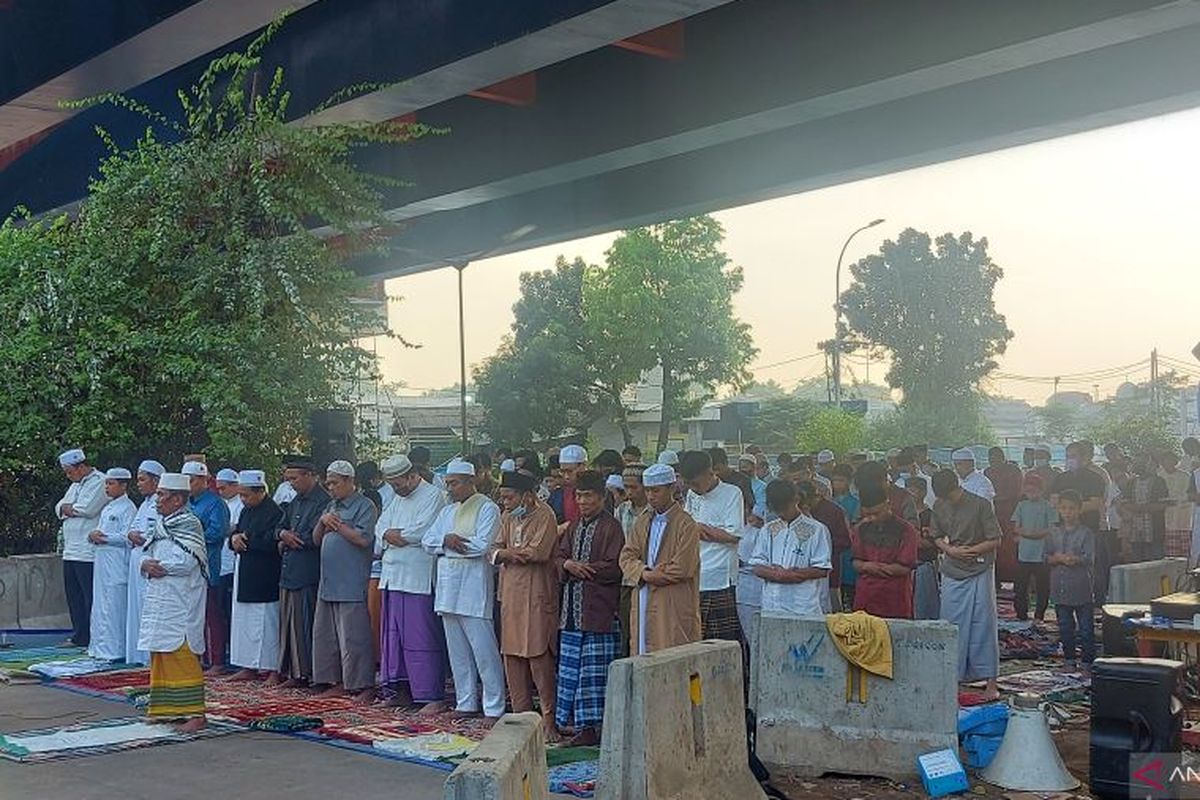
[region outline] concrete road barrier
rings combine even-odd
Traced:
[[[63,582],[61,557],[56,554],[33,554],[0,559],[0,628],[39,629],[63,629],[71,627]]]
[[[537,713],[528,712],[519,714],[505,714],[473,752],[454,770],[444,785],[444,800],[543,800],[549,797],[545,739],[541,718]]]
[[[757,755],[769,769],[798,776],[812,776],[831,771],[911,780],[916,774],[917,755],[945,748],[957,749],[957,628],[941,620],[888,620],[893,646],[894,680],[863,674],[849,665],[829,636],[824,618],[779,617],[765,614],[760,617],[754,654],[756,665],[752,699],[757,713]]]
[[[734,642],[705,641],[614,662],[609,668],[597,796],[598,800],[754,800],[766,796],[749,770],[746,740],[741,648]]]
[[[1176,581],[1187,571],[1188,559],[1178,558],[1166,558],[1150,561],[1111,566],[1108,596],[1108,603],[1122,603],[1126,604],[1147,603],[1151,600],[1176,591]]]

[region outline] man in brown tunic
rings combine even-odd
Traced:
[[[620,556],[622,572],[629,581],[636,581],[639,590],[634,593],[630,617],[630,653],[644,654],[700,640],[701,630],[699,607],[699,534],[695,523],[676,501],[674,491],[676,477],[673,468],[664,464],[657,464],[645,469],[643,480],[651,511],[640,516]]]
[[[555,660],[559,624],[557,567],[553,557],[559,540],[555,512],[537,497],[537,478],[526,472],[506,472],[502,474],[499,496],[504,510],[491,561],[500,567],[501,649],[513,712],[533,711],[532,689],[536,686],[547,739],[553,741],[558,739],[554,723],[556,687]]]

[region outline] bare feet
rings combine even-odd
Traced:
[[[478,711],[462,711],[454,710],[449,713],[450,718],[457,720],[478,718],[482,716],[482,712]]]
[[[599,728],[594,727],[589,727],[581,730],[573,737],[569,740],[568,744],[573,747],[592,746],[597,746],[600,742]]]
[[[281,675],[275,672],[272,672],[265,681],[265,686],[276,686],[283,685],[284,681]]]
[[[225,672],[224,667],[220,665],[214,665],[203,671],[204,677],[222,677]]]
[[[487,728],[491,728],[499,721],[500,717],[482,716],[482,725]]]
[[[544,735],[546,743],[557,743],[562,742],[563,738],[552,720],[543,720]]]
[[[981,696],[985,702],[993,702],[999,699],[1000,695],[997,684],[996,679],[988,679],[985,689]]]
[[[296,678],[290,678],[280,683],[279,687],[284,689],[309,688],[309,682],[305,680]]]
[[[178,726],[177,730],[181,733],[190,733],[197,732],[206,728],[207,724],[206,717],[201,716],[193,718]]]
[[[446,701],[436,701],[424,705],[418,712],[418,716],[433,716],[443,714],[450,710],[450,704]]]
[[[233,682],[242,682],[246,681],[257,680],[259,677],[257,670],[250,669],[241,669],[226,680]]]
[[[369,705],[374,701],[376,694],[374,687],[368,687],[353,695],[353,702],[362,705]]]
[[[346,692],[344,688],[341,684],[332,684],[326,689],[315,696],[318,698],[332,698],[345,696]]]

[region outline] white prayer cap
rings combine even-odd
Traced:
[[[209,477],[209,472],[207,467],[204,463],[196,461],[190,461],[183,464],[180,471],[183,475],[195,477]]]
[[[606,480],[606,488],[622,490],[624,489],[624,484],[622,476],[617,474],[611,474]]]
[[[587,452],[582,446],[575,444],[565,445],[560,451],[559,456],[559,461],[560,465],[569,465],[586,464],[588,460]]]
[[[121,467],[114,467],[106,471],[105,476],[106,479],[115,480],[129,480],[133,477],[128,469]]]
[[[476,473],[474,465],[470,462],[459,458],[454,458],[448,464],[446,470],[446,475],[464,475],[474,477]]]
[[[961,448],[954,451],[953,452],[951,457],[953,461],[966,461],[975,462],[975,454],[970,448]]]
[[[216,474],[216,480],[229,483],[239,483],[239,471],[229,468],[223,468]]]
[[[679,458],[678,453],[674,450],[667,449],[660,453],[657,459],[657,464],[673,466],[679,464]]]
[[[816,461],[819,464],[827,464],[835,461],[835,454],[830,450],[826,449],[821,451],[817,454]]]
[[[335,475],[352,478],[356,478],[355,467],[348,461],[339,459],[330,463],[326,469],[326,476]]]
[[[501,472],[516,472],[516,464],[514,459],[509,458],[502,461],[499,468]]]
[[[750,453],[741,453],[738,458],[738,463],[756,464],[757,463],[755,455]]]
[[[399,455],[394,455],[384,458],[380,465],[382,476],[386,479],[397,478],[408,474],[412,468],[411,460],[405,455],[401,454]]]
[[[676,475],[674,469],[669,464],[659,463],[650,466],[642,473],[642,482],[645,487],[663,486],[676,484]],[[673,451],[664,451],[669,452],[673,453]]]
[[[165,468],[160,462],[150,459],[141,461],[137,471],[158,477],[162,475],[166,472]]]
[[[165,473],[160,477],[159,489],[169,491],[181,491],[185,492],[190,491],[190,480],[188,475],[180,473]]]
[[[234,474],[234,478],[229,482],[235,482],[243,486],[251,488],[266,488],[265,474],[263,470],[243,470]],[[223,480],[227,479],[222,478],[218,474],[218,479]]]
[[[84,451],[76,448],[68,450],[60,454],[58,458],[60,465],[64,467],[74,466],[86,461],[86,457]]]

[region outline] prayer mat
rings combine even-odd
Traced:
[[[46,661],[32,664],[28,667],[28,671],[50,679],[57,679],[113,671],[114,663],[107,660],[88,657],[78,658],[63,660]]]
[[[549,788],[551,793],[562,794],[568,794],[578,797],[590,797],[594,795],[598,772],[599,761],[580,761],[554,767],[549,770]]]
[[[181,733],[170,725],[150,725],[143,716],[105,720],[66,727],[41,729],[0,735],[0,757],[21,763],[42,763],[54,760],[89,756],[218,736],[236,732],[240,728],[210,721],[207,728],[193,733]]]
[[[1049,700],[1054,700],[1057,694],[1084,688],[1090,686],[1090,681],[1080,673],[1064,673],[1051,669],[1034,669],[999,677],[997,681],[1000,691],[1013,693],[1028,692],[1038,694]]]
[[[150,680],[148,669],[141,667],[132,668],[78,676],[61,679],[59,683],[66,687],[72,687],[82,691],[99,695],[119,698],[128,697],[131,689],[148,689]]]
[[[1059,644],[1057,635],[1048,628],[1044,629],[1031,622],[1001,621],[999,625],[998,636],[1001,660],[1022,659],[1036,659],[1050,657],[1058,652]]]
[[[40,647],[0,649],[0,669],[11,671],[27,670],[29,666],[42,662],[54,660],[66,660],[77,659],[86,657],[86,649],[72,646],[62,647]]]
[[[291,715],[280,715],[266,718],[252,720],[247,726],[252,729],[272,732],[289,733],[312,730],[322,726],[323,720],[318,717]]]
[[[386,739],[373,742],[373,747],[383,752],[422,762],[444,762],[448,760],[460,759],[473,751],[479,742],[457,734],[436,733],[420,736],[414,736],[398,739]]]
[[[587,746],[574,747],[570,746],[549,746],[546,751],[547,766],[551,768],[567,764],[583,761],[599,761],[599,748]]]

